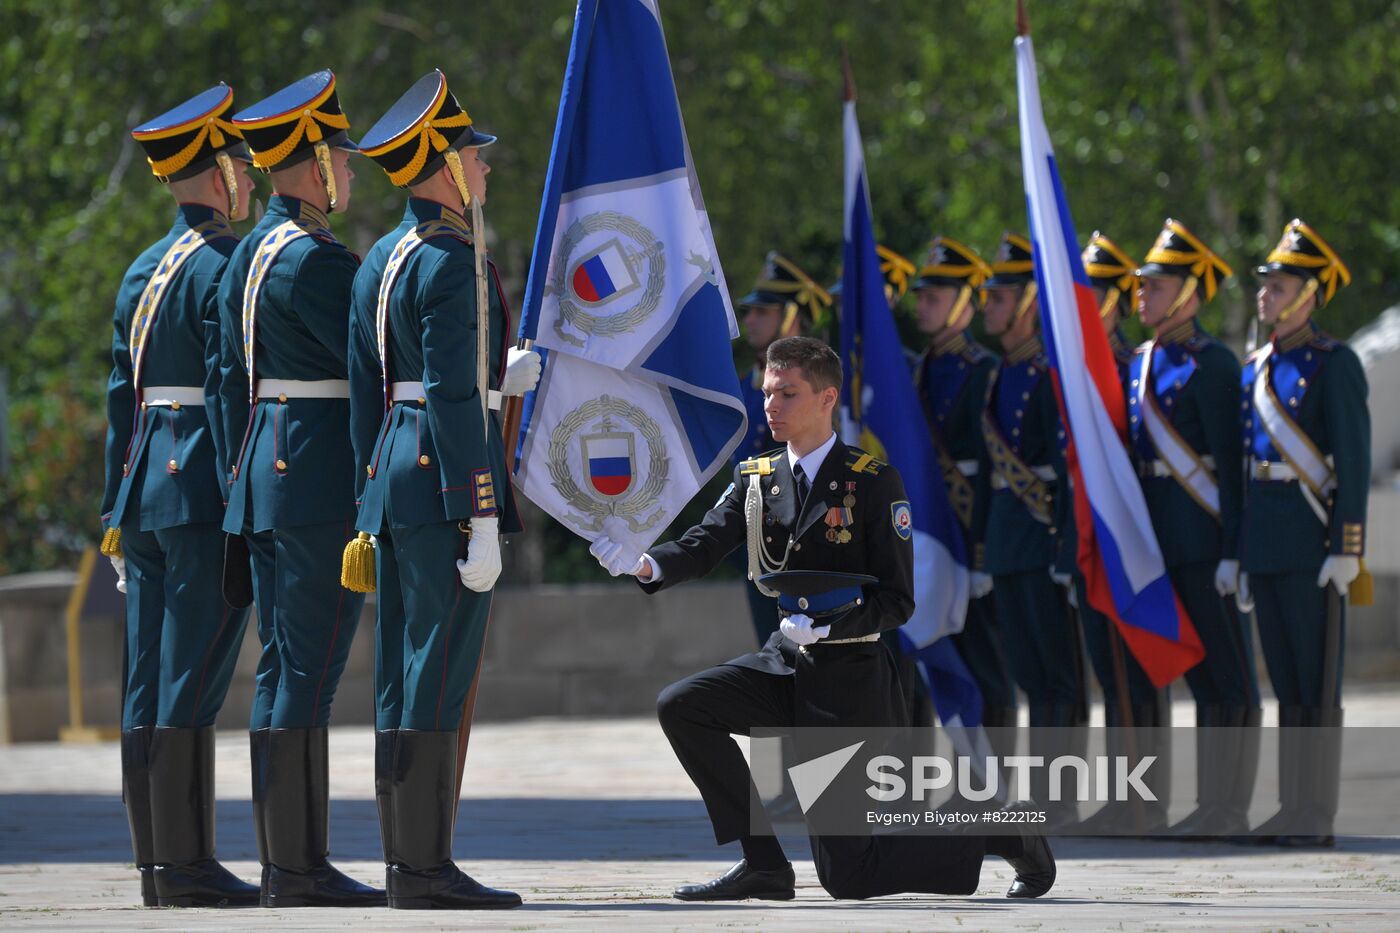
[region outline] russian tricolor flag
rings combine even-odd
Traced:
[[[1025,28],[1015,41],[1023,170],[1044,340],[1051,363],[1062,419],[1068,434],[1067,464],[1073,481],[1075,515],[1079,533],[1077,563],[1086,579],[1089,602],[1113,621],[1132,652],[1156,687],[1165,685],[1202,660],[1205,649],[1172,588],[1136,475],[1126,450],[1126,405],[1114,358],[1099,320],[1096,299],[1082,264],[1078,243],[1042,112],[1032,41]]]
[[[636,286],[636,280],[628,263],[616,243],[610,243],[601,250],[577,265],[572,275],[572,283],[575,293],[586,302],[593,303],[600,302],[622,291],[627,291]]]

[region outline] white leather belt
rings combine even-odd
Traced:
[[[170,407],[177,410],[183,406],[205,406],[204,389],[198,386],[149,386],[142,389],[142,402],[145,407]]]
[[[1173,473],[1165,460],[1152,460],[1139,463],[1138,472],[1141,477],[1148,478],[1173,478]],[[1207,469],[1213,472],[1215,468],[1215,461],[1212,455],[1207,454],[1200,457],[1201,464]]]
[[[1037,465],[1030,467],[1031,472],[1041,481],[1047,483],[1057,482],[1057,477],[1052,466],[1046,465]],[[999,472],[994,472],[991,478],[991,489],[1001,489],[1008,488],[1008,484],[1004,475]]]
[[[424,402],[426,397],[422,382],[393,382],[391,386],[391,400],[396,402],[405,401],[411,401]],[[496,390],[488,390],[488,407],[494,411],[500,411],[502,403],[502,394]]]
[[[1292,464],[1285,461],[1264,461],[1252,458],[1250,466],[1250,475],[1252,479],[1263,481],[1286,482],[1296,482],[1299,478],[1298,474]],[[1325,459],[1329,466],[1333,463],[1330,455]]]
[[[966,477],[972,477],[977,475],[979,471],[979,462],[975,459],[969,459],[967,460],[960,460],[956,461],[956,467],[959,473]]]
[[[258,379],[257,394],[260,399],[275,399],[283,401],[294,398],[315,399],[349,399],[349,380],[318,380],[312,381],[277,379]]]

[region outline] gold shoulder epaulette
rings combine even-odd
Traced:
[[[857,454],[853,451],[847,466],[855,473],[863,473],[876,476],[886,465],[869,454],[861,452]]]
[[[742,461],[739,466],[741,475],[756,475],[765,476],[774,472],[773,461],[769,455]]]

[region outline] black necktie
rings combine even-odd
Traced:
[[[794,476],[795,476],[799,507],[803,506],[811,488],[811,483],[800,463],[794,465]]]

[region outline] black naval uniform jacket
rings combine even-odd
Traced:
[[[801,651],[779,631],[759,650],[725,663],[781,676],[800,672],[798,724],[895,724],[904,717],[889,707],[900,707],[898,679],[886,649],[879,641],[833,644],[829,642],[896,629],[909,619],[914,609],[912,534],[896,525],[897,507],[908,502],[898,471],[837,440],[819,469],[801,514],[786,447],[768,453],[774,472],[760,478],[763,491],[763,540],[775,558],[792,539],[785,569],[860,573],[875,576],[879,583],[866,585],[862,604],[835,619],[817,619],[815,626],[831,625],[828,637]],[[749,480],[744,462],[736,466],[732,484],[701,522],[676,539],[646,551],[662,572],[660,583],[638,582],[650,594],[705,576],[746,539],[744,503]],[[848,543],[827,540],[829,510],[841,507],[848,492],[855,496]]]

